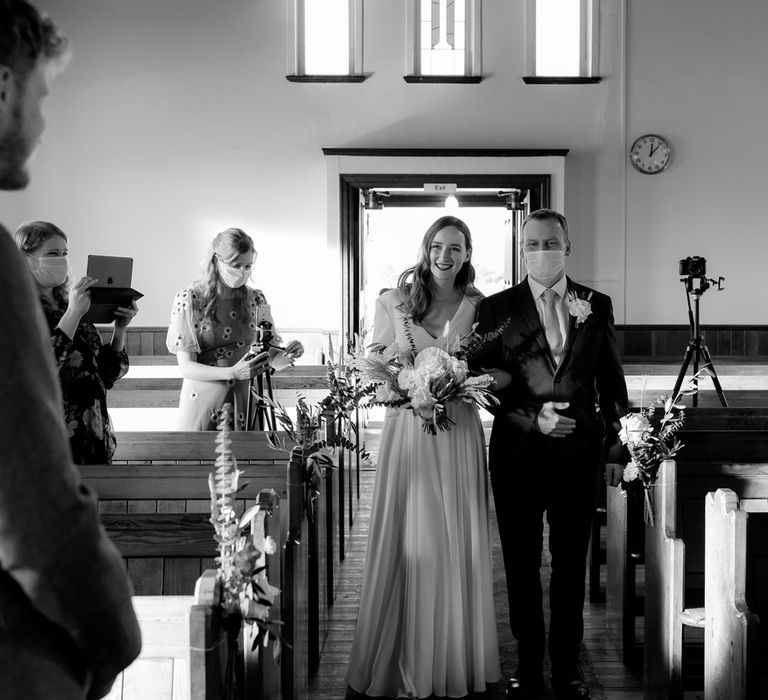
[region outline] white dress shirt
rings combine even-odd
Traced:
[[[563,339],[562,348],[565,348],[568,333],[569,323],[569,319],[567,305],[567,280],[565,274],[561,279],[551,287],[557,296],[554,304],[559,322],[561,334]],[[542,326],[544,328],[544,312],[545,300],[543,294],[547,288],[536,281],[529,274],[527,278]],[[554,356],[557,364],[559,365],[563,355],[562,351]]]

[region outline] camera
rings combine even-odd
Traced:
[[[679,260],[679,273],[680,277],[706,277],[706,258],[699,256],[689,256],[689,257]]]
[[[268,321],[263,321],[258,324],[256,331],[256,336],[252,345],[254,347],[258,347],[258,352],[265,352],[269,350],[274,338],[273,325]]]

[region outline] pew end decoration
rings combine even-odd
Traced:
[[[674,457],[684,445],[680,441],[677,436],[678,431],[684,426],[685,414],[684,397],[696,394],[698,380],[711,374],[706,368],[701,368],[679,391],[675,396],[661,395],[655,399],[647,407],[642,407],[642,396],[640,412],[622,416],[619,438],[629,451],[630,460],[624,470],[620,486],[625,492],[630,489],[642,488],[644,492],[644,514],[646,522],[653,526],[654,518],[651,500],[651,488],[656,481],[661,463]]]
[[[449,323],[445,326],[440,345],[417,350],[411,334],[410,320],[405,317],[405,331],[410,347],[404,348],[394,343],[388,346],[377,344],[369,345],[371,352],[365,357],[356,358],[355,365],[364,386],[363,393],[368,396],[367,405],[412,410],[420,419],[425,433],[432,435],[451,429],[453,422],[447,415],[446,404],[464,402],[488,409],[499,402],[492,392],[493,378],[489,375],[470,376],[468,365],[469,358],[484,345],[500,335],[508,323],[507,321],[494,331],[481,336],[472,331],[464,337],[449,332]]]
[[[227,633],[228,651],[224,682],[224,698],[239,699],[243,685],[241,665],[238,660],[238,643],[244,624],[253,625],[253,648],[260,644],[266,647],[271,639],[273,643],[273,657],[277,663],[281,651],[280,622],[270,618],[271,607],[280,591],[269,583],[266,573],[266,555],[275,553],[277,545],[269,536],[264,536],[255,525],[256,516],[265,506],[269,510],[270,504],[257,504],[239,516],[236,509],[236,495],[246,485],[240,483],[240,472],[231,448],[230,431],[232,406],[225,403],[218,423],[215,471],[208,476],[211,501],[211,522],[215,530],[214,537],[217,543],[217,575],[221,588],[219,603],[223,625]]]

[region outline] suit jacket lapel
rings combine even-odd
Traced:
[[[526,277],[520,284],[520,307],[522,314],[542,352],[547,359],[550,368],[554,373],[556,369],[556,364],[549,345],[546,340],[546,335],[536,308],[536,303]]]

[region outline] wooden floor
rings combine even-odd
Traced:
[[[362,471],[359,511],[351,533],[347,554],[340,571],[340,584],[336,600],[330,611],[329,631],[319,669],[310,679],[309,691],[311,700],[326,700],[342,698],[347,693],[344,679],[356,621],[365,556],[370,509],[376,468],[367,465]],[[585,603],[585,633],[584,644],[590,667],[585,674],[595,700],[642,700],[642,678],[623,665],[614,647],[606,638],[605,607],[601,604],[590,604]],[[476,699],[498,700],[504,697],[504,682],[500,681]],[[511,674],[515,667],[513,655],[502,646],[500,650],[503,675]],[[371,429],[366,432],[366,446],[375,456],[379,430]],[[507,619],[498,619],[499,637],[509,636]],[[494,516],[493,528],[494,547],[499,546]],[[686,700],[697,698],[699,694],[686,694]],[[548,567],[542,567],[542,577],[548,574]]]

